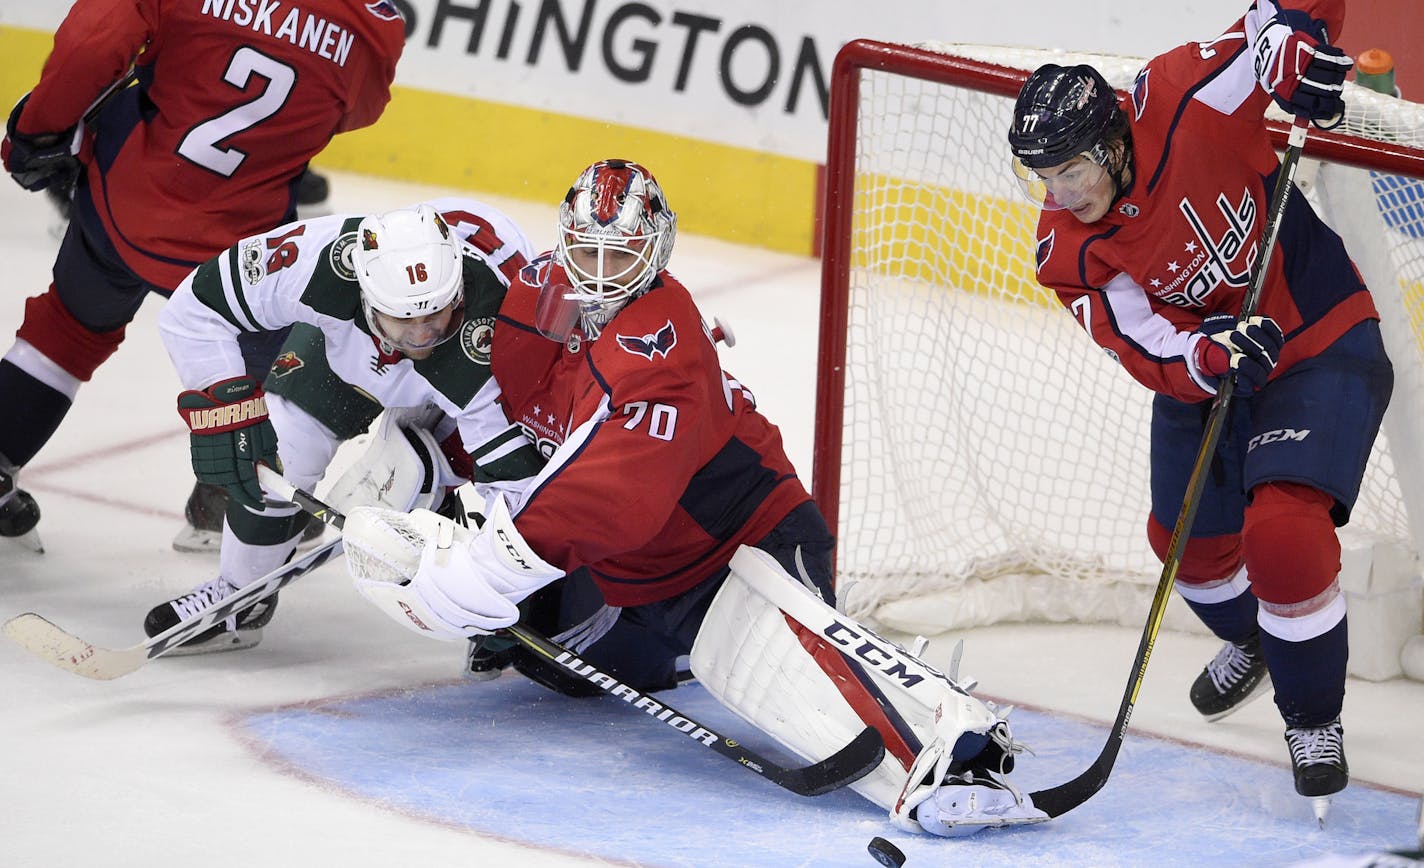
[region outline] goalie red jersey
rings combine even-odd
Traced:
[[[242,237],[256,235],[295,217],[295,183],[306,164],[337,133],[374,124],[389,100],[389,86],[404,43],[404,23],[390,0],[304,0],[264,3],[223,0],[177,3],[148,0],[88,0],[76,4],[55,35],[55,46],[19,120],[18,129],[29,134],[68,129],[81,119],[92,100],[135,61],[139,86],[117,94],[101,111],[85,145],[88,189],[100,223],[125,263],[144,279],[161,288],[174,288],[191,270]]]
[[[1187,43],[1147,63],[1121,104],[1131,129],[1132,176],[1104,218],[1085,225],[1068,210],[1043,210],[1037,233],[1036,255],[1039,281],[1053,290],[1086,330],[1146,387],[1181,400],[1198,402],[1215,391],[1197,378],[1186,362],[1191,337],[1209,314],[1238,312],[1256,259],[1269,196],[1279,167],[1262,117],[1272,97],[1260,87],[1252,59],[1255,37],[1277,8],[1263,1],[1213,42]],[[1274,377],[1324,349],[1358,322],[1379,316],[1339,237],[1314,214],[1297,189],[1292,191],[1257,313],[1273,318],[1288,338]],[[1332,39],[1338,39],[1344,4],[1333,0],[1300,0],[1279,4],[1322,24]]]
[[[650,289],[623,308],[595,341],[583,340],[577,331],[564,345],[542,336],[534,325],[539,287],[561,270],[546,255],[525,269],[508,293],[495,330],[491,362],[508,418],[522,427],[550,461],[526,491],[514,522],[533,551],[566,572],[587,565],[610,606],[630,606],[666,599],[692,587],[724,567],[738,544],[753,544],[768,534],[792,509],[810,499],[783,450],[778,430],[757,411],[751,394],[721,369],[715,345],[686,289],[664,270]]]

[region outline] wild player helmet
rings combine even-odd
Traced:
[[[1048,209],[1068,207],[1111,176],[1120,192],[1126,160],[1125,147],[1114,154],[1110,146],[1128,137],[1128,124],[1111,86],[1096,69],[1088,65],[1062,66],[1048,63],[1035,71],[1025,82],[1016,101],[1008,140],[1014,156],[1013,170],[1028,197]],[[1046,186],[1040,170],[1065,164],[1080,156],[1086,158],[1084,165],[1054,176],[1057,182]]]
[[[564,269],[571,285],[569,297],[578,303],[584,332],[589,339],[596,339],[602,328],[627,302],[646,291],[670,259],[676,232],[676,218],[654,176],[639,164],[610,158],[593,164],[583,171],[570,189],[559,211],[560,229],[556,260]]]
[[[416,358],[423,358],[436,346],[456,334],[463,323],[464,290],[462,244],[438,212],[428,204],[364,218],[359,225],[352,261],[360,288],[363,311],[373,334],[387,345]]]

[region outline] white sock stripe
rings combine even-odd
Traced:
[[[1250,586],[1245,567],[1243,566],[1228,579],[1216,583],[1196,584],[1186,584],[1179,580],[1174,583],[1177,591],[1186,600],[1201,604],[1211,604],[1222,603],[1234,599],[1247,591]]]
[[[17,338],[13,345],[3,358],[15,365],[25,373],[73,401],[82,382],[69,373],[24,339]]]
[[[1346,602],[1344,593],[1340,593],[1322,608],[1308,614],[1297,617],[1288,617],[1271,612],[1263,605],[1258,611],[1258,623],[1262,630],[1278,638],[1295,642],[1305,641],[1323,635],[1332,629],[1343,620],[1346,614]]]

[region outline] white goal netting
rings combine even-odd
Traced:
[[[1119,89],[1130,85],[1143,59],[938,44],[868,53],[855,100],[833,101],[828,225],[816,479],[818,501],[837,516],[839,578],[852,614],[921,633],[1006,620],[1104,621],[1139,625],[1162,570],[1144,538],[1148,503],[1147,429],[1152,395],[1102,352],[1033,276],[1035,208],[1019,196],[1009,167],[1005,135],[1018,82],[1041,63],[1092,63]],[[1342,534],[1346,547],[1388,551],[1417,575],[1424,478],[1424,188],[1417,179],[1306,160],[1299,180],[1329,223],[1341,232],[1377,298],[1398,379],[1393,403],[1351,524]],[[1400,152],[1424,146],[1424,107],[1351,86],[1346,128],[1366,162],[1394,144]],[[837,248],[835,185],[851,183],[849,214]],[[844,318],[845,363],[826,353],[841,331],[836,319]],[[840,398],[840,424],[826,405]],[[1412,154],[1424,173],[1424,153]]]

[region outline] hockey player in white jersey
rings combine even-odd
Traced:
[[[337,488],[365,488],[393,507],[438,506],[446,488],[462,484],[473,470],[452,468],[446,452],[459,464],[473,445],[495,442],[508,424],[494,400],[498,390],[489,373],[489,346],[496,315],[512,276],[533,254],[526,235],[503,213],[473,200],[445,198],[375,216],[337,215],[292,223],[240,242],[194,271],[176,290],[160,317],[160,333],[185,389],[178,399],[179,413],[190,428],[193,465],[197,480],[223,486],[230,492],[217,577],[149,612],[144,628],[151,637],[279,567],[291,556],[304,522],[294,506],[267,504],[255,474],[258,462],[280,469],[294,482],[310,489],[322,478],[340,443],[365,431],[384,408],[403,408],[409,425],[388,413],[375,447],[381,466],[424,465],[411,489],[397,496],[381,490],[386,480],[344,479]],[[255,645],[276,603],[274,596],[187,643],[179,654]],[[238,334],[295,325],[264,385],[244,374]]]

